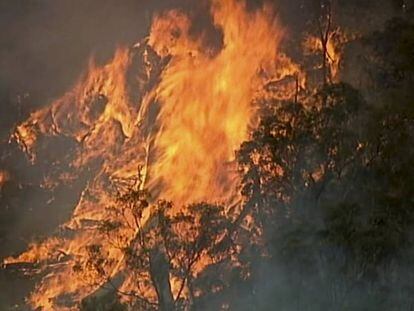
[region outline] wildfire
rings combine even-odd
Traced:
[[[212,0],[211,13],[214,25],[222,35],[222,47],[217,53],[204,46],[203,41],[190,35],[191,19],[183,13],[175,10],[156,16],[153,21],[148,41],[137,45],[133,49],[119,48],[110,62],[103,66],[97,66],[91,60],[88,70],[79,80],[74,88],[48,106],[32,114],[28,120],[17,127],[14,137],[34,164],[42,137],[64,136],[77,144],[72,154],[59,161],[68,163],[70,174],[59,174],[57,182],[65,182],[68,175],[72,181],[85,172],[90,177],[70,220],[61,227],[63,233],[34,246],[17,258],[9,258],[6,262],[33,262],[44,268],[45,276],[29,299],[33,307],[42,307],[46,310],[76,310],[76,303],[102,285],[99,281],[84,284],[72,270],[74,261],[84,256],[86,246],[101,240],[96,222],[113,217],[107,207],[114,205],[114,188],[124,184],[132,185],[136,180],[138,167],[142,167],[140,179],[153,194],[173,201],[177,207],[198,201],[227,202],[237,197],[236,176],[233,169],[234,151],[248,136],[249,127],[255,123],[257,118],[254,99],[271,81],[280,81],[300,69],[277,51],[283,32],[276,22],[272,11],[268,6],[250,13],[242,1],[230,0],[226,1]],[[123,257],[119,249],[108,243],[101,246],[111,264],[112,276],[119,275],[124,268]],[[124,287],[131,287],[126,279]]]

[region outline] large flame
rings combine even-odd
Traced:
[[[33,246],[20,256],[7,262],[32,262],[44,267],[45,276],[30,298],[31,305],[49,310],[72,309],[60,301],[66,297],[76,302],[94,291],[101,284],[87,285],[72,272],[73,261],[85,252],[85,246],[100,239],[95,222],[112,217],[105,208],[113,203],[113,185],[133,182],[139,166],[149,189],[158,196],[174,201],[177,207],[196,201],[229,202],[237,193],[231,164],[234,159],[234,151],[247,138],[249,126],[256,120],[256,108],[252,104],[257,93],[262,92],[272,79],[280,80],[298,70],[287,58],[278,54],[278,47],[282,34],[271,10],[266,7],[250,13],[242,1],[230,0],[223,1],[213,0],[211,6],[212,21],[222,36],[222,44],[219,51],[205,47],[201,38],[190,35],[191,19],[179,11],[170,11],[155,17],[147,43],[140,44],[131,49],[119,48],[110,62],[103,66],[97,66],[91,61],[87,72],[71,91],[42,110],[33,113],[27,121],[18,126],[14,136],[35,164],[40,137],[63,136],[75,141],[77,145],[71,156],[59,162],[67,161],[69,174],[54,176],[59,184],[72,181],[86,172],[89,179],[71,218],[62,228],[70,231]],[[123,270],[122,255],[118,249],[106,243],[103,247],[109,259],[114,262],[112,276]]]
[[[168,53],[174,57],[162,75],[162,79],[157,89],[157,95],[163,105],[159,116],[162,126],[161,130],[156,139],[156,144],[161,153],[153,167],[152,175],[161,179],[164,185],[163,195],[177,202],[212,200],[224,199],[231,191],[232,184],[227,163],[233,159],[234,151],[247,136],[247,129],[255,113],[251,103],[254,92],[263,81],[258,74],[259,70],[269,68],[276,59],[277,46],[281,33],[271,21],[270,12],[262,11],[250,14],[246,13],[244,6],[231,1],[214,1],[212,13],[214,25],[223,32],[223,48],[216,56],[208,55],[199,41],[190,39],[188,32],[190,27],[189,21],[176,12],[171,12],[157,18],[154,22],[149,42],[159,54]],[[168,38],[174,33],[180,33],[172,43]]]

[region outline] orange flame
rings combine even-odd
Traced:
[[[35,163],[39,136],[63,136],[71,138],[78,144],[71,166],[77,174],[86,169],[91,176],[70,220],[63,227],[73,232],[67,236],[55,237],[33,246],[19,257],[6,259],[7,263],[26,261],[44,265],[49,273],[40,283],[30,298],[33,307],[42,307],[46,310],[68,310],[72,309],[59,302],[62,296],[70,295],[71,299],[78,302],[101,285],[97,280],[94,286],[83,284],[72,271],[73,262],[83,255],[88,244],[102,240],[95,223],[111,216],[105,208],[113,204],[112,185],[121,182],[130,182],[137,175],[137,167],[144,167],[144,178],[149,179],[149,189],[179,206],[198,201],[216,201],[227,202],[237,195],[231,164],[234,158],[234,151],[247,138],[249,127],[256,121],[256,108],[252,103],[257,95],[263,93],[269,83],[295,74],[300,69],[286,57],[278,54],[278,48],[283,32],[275,21],[272,11],[267,7],[249,13],[244,2],[233,0],[222,1],[212,0],[211,11],[214,25],[223,35],[222,49],[214,54],[204,47],[201,39],[190,37],[191,20],[184,14],[174,10],[158,16],[153,20],[148,46],[138,45],[133,49],[119,48],[110,62],[100,67],[91,62],[87,73],[79,81],[73,89],[47,107],[33,113],[27,121],[17,127],[14,137]],[[119,250],[103,242],[114,276],[123,269],[122,255]],[[69,175],[61,174],[59,178],[65,179]]]
[[[259,70],[269,68],[276,59],[277,47],[281,37],[281,33],[272,21],[270,13],[265,10],[254,13],[247,13],[243,5],[232,1],[214,1],[212,15],[215,26],[223,31],[223,48],[217,55],[211,56],[203,48],[200,41],[189,39],[189,21],[174,11],[155,19],[150,36],[150,43],[160,55],[166,53],[172,55],[172,59],[164,72],[157,90],[157,98],[163,103],[159,117],[161,129],[156,138],[156,145],[160,152],[152,169],[152,175],[163,183],[163,195],[179,203],[188,203],[192,201],[222,200],[231,192],[232,183],[228,165],[240,143],[247,138],[248,125],[252,122],[255,111],[251,104],[254,92],[263,82],[258,74]],[[171,41],[174,33],[180,34]]]

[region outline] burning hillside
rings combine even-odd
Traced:
[[[149,201],[154,202],[162,198],[174,202],[173,213],[187,213],[187,204],[201,202],[234,204],[240,201],[237,188],[237,178],[234,153],[241,143],[248,138],[248,130],[257,120],[257,108],[253,103],[258,94],[265,92],[265,86],[297,74],[298,67],[277,51],[283,33],[270,6],[249,13],[242,1],[211,1],[211,16],[218,35],[222,35],[222,45],[217,50],[204,45],[203,33],[196,37],[190,33],[192,20],[177,9],[165,12],[154,18],[148,38],[131,48],[119,47],[110,63],[99,66],[91,60],[88,69],[71,90],[48,106],[31,114],[29,119],[17,127],[14,138],[33,163],[39,162],[38,153],[50,137],[63,137],[73,142],[73,147],[62,154],[58,153],[54,163],[65,168],[57,174],[51,170],[45,177],[44,187],[52,188],[62,184],[70,184],[87,173],[88,181],[70,220],[63,224],[59,234],[33,246],[18,257],[6,259],[7,264],[22,262],[37,264],[43,277],[30,298],[31,305],[49,310],[63,310],[75,308],[79,302],[113,278],[117,280],[116,288],[123,292],[137,292],[153,303],[157,303],[157,297],[145,286],[143,293],[128,275],[123,249],[132,243],[145,227],[153,212],[150,207],[144,209],[138,218],[128,213],[123,220],[114,216],[112,208],[121,209],[115,195],[129,189],[140,191],[149,190],[152,195]],[[108,263],[105,267],[106,279],[90,274],[83,279],[73,270],[77,263],[87,257],[90,246],[102,242],[99,251],[106,254]],[[141,226],[124,229],[122,247],[104,238],[100,225],[101,221],[134,221],[142,222]],[[209,264],[208,255],[197,258],[198,271]],[[281,96],[290,97],[295,91],[293,86]],[[180,295],[179,286],[173,286],[173,295]]]

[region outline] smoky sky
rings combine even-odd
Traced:
[[[31,95],[26,104],[36,106],[61,93],[77,78],[91,54],[95,55],[98,61],[108,58],[113,51],[116,45],[128,44],[142,37],[146,30],[151,7],[148,1],[139,1],[125,0],[121,1],[109,0],[1,0],[0,5],[0,26],[2,30],[0,36],[0,83],[2,90],[2,115],[14,110],[15,96],[25,93]],[[9,107],[5,107],[5,102],[9,102]]]

